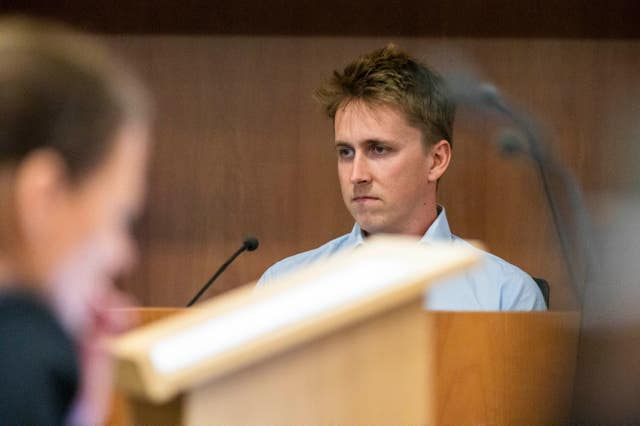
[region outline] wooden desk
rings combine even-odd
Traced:
[[[567,423],[570,417],[579,323],[579,314],[575,312],[514,313],[447,312],[425,312],[425,332],[433,338],[434,348],[431,359],[425,361],[433,363],[435,377],[426,377],[436,391],[425,404],[434,407],[432,417],[437,424],[536,424]],[[179,312],[184,308],[137,308],[141,324],[146,324]],[[109,424],[116,425],[130,424],[123,397],[116,393],[113,413]]]

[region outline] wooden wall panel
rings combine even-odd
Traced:
[[[156,144],[147,212],[140,225],[141,263],[137,271],[122,284],[146,305],[183,305],[226,258],[239,246],[246,233],[260,237],[260,248],[239,258],[218,281],[209,296],[258,278],[266,267],[285,256],[312,248],[350,230],[352,222],[340,199],[332,141],[332,126],[311,99],[312,90],[334,69],[342,66],[356,56],[391,41],[434,64],[443,72],[457,68],[461,62],[471,63],[506,94],[540,119],[552,137],[554,153],[571,168],[589,191],[624,188],[636,179],[629,162],[633,139],[638,136],[637,114],[640,95],[640,41],[524,39],[468,39],[303,37],[167,36],[105,36],[109,43],[134,63],[154,91],[157,101]],[[565,309],[574,304],[539,181],[532,164],[524,158],[505,159],[489,141],[498,128],[491,119],[461,110],[454,131],[454,161],[441,186],[440,195],[456,235],[483,240],[490,250],[537,276],[548,278],[552,288],[552,308]]]

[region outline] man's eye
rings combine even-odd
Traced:
[[[341,147],[342,148],[338,148],[338,156],[342,158],[349,158],[353,156],[353,150],[349,148]]]
[[[388,152],[388,150],[385,146],[379,145],[374,145],[373,147],[372,145],[372,150],[377,154],[383,154],[387,152]]]

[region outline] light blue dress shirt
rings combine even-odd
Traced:
[[[434,284],[425,295],[425,309],[434,310],[473,311],[522,311],[545,310],[546,306],[540,290],[530,276],[517,267],[491,254],[473,247],[483,255],[480,265]],[[352,249],[366,242],[357,222],[350,233],[335,239],[318,248],[291,256],[271,266],[259,280],[258,285],[265,285],[270,281],[302,266],[307,265],[346,249]],[[446,241],[456,245],[473,246],[451,233],[444,208],[438,206],[439,214],[420,241],[425,244]]]

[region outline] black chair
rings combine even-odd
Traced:
[[[547,309],[549,308],[550,291],[550,287],[547,281],[541,278],[532,277],[538,286],[543,296]]]

